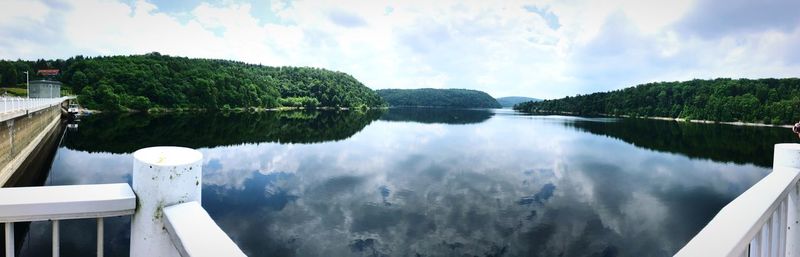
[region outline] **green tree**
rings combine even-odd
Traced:
[[[129,106],[129,108],[136,110],[145,111],[152,107],[152,105],[149,99],[143,96],[136,96],[134,97],[133,97],[131,102]]]
[[[484,92],[475,90],[459,89],[440,89],[424,88],[422,89],[387,89],[377,90],[377,92],[390,106],[419,106],[442,107],[473,108],[501,108],[502,106],[492,97]],[[345,98],[344,103],[349,102]]]
[[[7,62],[3,61],[4,62],[0,62],[0,85],[7,87],[16,87],[17,83],[18,72],[13,65]]]
[[[617,115],[670,117],[700,120],[758,122],[777,124],[790,124],[800,119],[800,79],[796,78],[751,80],[741,79],[736,80],[721,78],[712,80],[696,80],[680,82],[664,82],[643,84],[619,90],[582,95],[538,102],[527,102],[516,105],[513,109],[525,112],[534,113],[549,112],[585,115]]]
[[[97,106],[95,106],[107,111],[119,111],[123,109],[120,103],[120,97],[113,90],[111,86],[105,84],[101,84],[98,88],[94,95],[93,99]]]
[[[281,103],[281,99],[300,97],[311,98],[300,102],[299,106],[342,106],[351,107],[364,105],[372,107],[386,105],[381,97],[348,74],[316,68],[300,67],[271,67],[224,60],[196,59],[169,56],[153,53],[144,55],[97,57],[88,57],[79,56],[65,60],[16,61],[15,64],[26,67],[45,67],[62,69],[62,75],[59,79],[79,93],[79,99],[83,99],[94,108],[105,109],[141,108],[140,104],[144,103],[140,96],[146,98],[152,106],[167,108],[198,108],[215,109],[225,105],[231,108],[254,107],[278,107]],[[3,69],[4,65],[0,65],[0,82],[13,76],[6,76],[12,69]],[[111,100],[103,99],[107,95]]]
[[[69,84],[76,88],[81,88],[89,83],[87,76],[81,71],[76,71],[72,76],[72,78]]]

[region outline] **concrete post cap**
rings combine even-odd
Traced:
[[[202,160],[203,156],[201,152],[190,148],[171,146],[159,146],[157,147],[151,147],[138,150],[133,153],[133,157],[137,160],[148,165],[165,166],[176,166],[187,165]]]

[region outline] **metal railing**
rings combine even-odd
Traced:
[[[800,199],[798,188],[798,182],[800,178],[800,144],[776,144],[775,149],[773,171],[720,210],[716,216],[689,242],[675,255],[680,257],[699,256],[722,256],[739,257],[743,256],[762,257],[800,256],[800,219],[799,215]]]
[[[54,98],[32,98],[10,97],[0,97],[0,114],[27,111],[31,112],[59,104],[65,100],[70,98],[66,97]]]

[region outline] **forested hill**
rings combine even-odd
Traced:
[[[127,108],[139,110],[146,110],[152,107],[173,108],[196,108],[215,109],[257,107],[270,108],[282,106],[329,107],[340,107],[381,106],[385,104],[377,94],[348,74],[316,68],[296,67],[271,67],[224,60],[196,59],[169,56],[152,53],[143,55],[86,58],[79,56],[65,60],[28,62],[22,61],[0,63],[0,68],[8,66],[30,70],[45,68],[61,69],[62,73],[57,78],[79,95],[79,102],[89,108],[107,110],[121,110]]]
[[[750,80],[750,79],[721,79],[710,80],[694,80],[682,82],[662,82],[645,84],[619,90],[536,102],[528,102],[516,105],[513,109],[525,112],[562,112],[578,114],[593,114],[683,118],[693,120],[707,120],[731,122],[735,121],[774,124],[792,124],[800,119],[800,79],[796,78]]]
[[[421,89],[383,89],[375,91],[391,106],[413,106],[436,107],[478,108],[501,108],[500,104],[492,97],[488,94],[482,91],[463,89],[440,89],[425,88]]]
[[[527,97],[517,96],[509,96],[507,97],[501,97],[496,99],[501,105],[503,107],[512,107],[517,104],[525,102],[534,101],[541,101],[541,99]]]

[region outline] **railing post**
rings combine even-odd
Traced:
[[[800,256],[800,241],[800,218],[798,214],[800,211],[800,196],[798,193],[798,185],[793,185],[788,194],[787,222],[786,243],[786,256]]]
[[[163,209],[168,206],[191,201],[201,202],[202,153],[192,149],[180,147],[152,147],[139,150],[133,153],[134,157],[132,187],[137,196],[137,208],[132,220],[130,251],[130,257],[161,256],[180,256],[178,251],[172,243],[166,228]]]
[[[5,256],[8,257],[14,257],[15,253],[14,234],[14,223],[12,222],[8,222],[6,223],[5,224]]]
[[[53,220],[52,223],[52,256],[55,257],[59,257],[60,255],[60,233],[59,220]]]
[[[794,184],[790,189],[788,193],[786,220],[786,229],[785,249],[787,257],[800,256],[800,198],[798,194],[798,185]],[[773,168],[784,167],[789,168],[800,169],[800,144],[775,144],[774,155]]]
[[[103,257],[104,255],[104,218],[100,217],[101,218],[97,218],[97,252],[96,256],[99,257]]]

